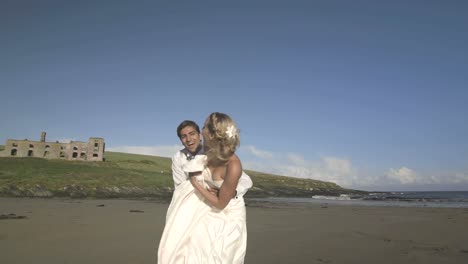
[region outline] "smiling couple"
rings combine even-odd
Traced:
[[[195,122],[188,120],[182,122],[177,129],[177,135],[185,148],[177,152],[172,159],[172,170],[175,188],[173,196],[167,212],[165,227],[160,242],[158,252],[158,264],[193,263],[244,263],[247,242],[246,213],[243,196],[252,186],[252,182],[249,176],[243,172],[241,161],[235,153],[240,143],[239,130],[234,122],[227,114],[215,112],[208,116],[201,131],[199,127]]]

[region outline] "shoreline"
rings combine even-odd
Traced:
[[[271,198],[253,198],[248,200],[252,204],[260,204],[264,203],[273,205],[278,205],[284,207],[301,207],[305,208],[314,207],[318,205],[323,206],[348,206],[361,207],[359,206],[368,207],[394,207],[399,208],[399,207],[422,208],[468,208],[468,202],[464,201],[456,202],[432,201],[416,201],[394,200],[371,200],[353,199],[349,200],[329,199],[300,198],[280,197],[273,197]]]
[[[247,203],[247,216],[248,242],[245,263],[374,263],[464,263],[468,258],[468,235],[465,230],[468,221],[468,209],[454,208],[419,208],[350,206],[330,205],[324,208],[317,204],[306,208],[281,205]],[[164,225],[168,202],[151,200],[107,199],[31,198],[0,198],[0,214],[13,214],[27,217],[23,219],[0,219],[0,254],[4,263],[42,263],[46,264],[81,263],[107,263],[118,264],[141,263],[156,263],[156,252]]]

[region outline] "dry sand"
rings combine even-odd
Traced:
[[[307,208],[285,208],[247,207],[248,227],[248,246],[246,260],[246,264],[281,263],[377,263],[381,264],[390,263],[468,263],[468,209],[424,208],[406,208],[331,206],[323,208],[318,205]],[[164,225],[165,214],[168,204],[151,201],[119,200],[80,200],[0,198],[0,215],[12,214],[28,217],[24,219],[0,219],[0,263],[5,264],[39,264],[104,263],[115,264],[156,263],[156,255],[158,244]]]

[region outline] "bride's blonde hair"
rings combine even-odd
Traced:
[[[222,165],[226,164],[230,157],[233,155],[240,144],[240,140],[239,131],[234,121],[227,114],[216,112],[210,114],[205,123],[205,127],[212,136],[212,138],[204,138],[205,153],[206,153],[208,159],[208,163],[214,165]]]

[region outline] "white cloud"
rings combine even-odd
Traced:
[[[418,176],[415,171],[406,167],[402,167],[399,169],[395,169],[391,168],[385,175],[388,180],[389,178],[389,181],[395,181],[401,184],[413,184],[417,182],[418,180]]]
[[[300,166],[305,166],[307,163],[303,156],[296,154],[292,153],[288,153],[287,156],[288,159],[292,164]]]
[[[273,154],[270,152],[265,151],[261,150],[260,150],[254,146],[245,146],[246,150],[257,157],[265,159],[269,159],[273,158]]]
[[[435,174],[431,176],[431,184],[437,184],[458,185],[463,185],[468,186],[468,171],[460,171],[456,172],[440,172]]]
[[[449,178],[449,182],[453,184],[468,184],[468,172],[455,172],[457,173],[453,173],[451,177],[447,177]]]
[[[455,190],[466,189],[468,186],[468,172],[437,172],[435,171],[422,173],[410,168],[406,166],[403,166],[397,169],[391,168],[381,176],[370,177],[370,180],[364,181],[360,178],[361,186],[367,189],[380,190],[390,189],[397,190],[418,190],[422,188],[422,190]]]
[[[463,188],[468,186],[468,172],[419,172],[408,166],[402,166],[379,171],[370,171],[365,168],[358,168],[353,165],[350,159],[333,156],[323,156],[316,159],[307,159],[302,155],[295,153],[278,153],[262,150],[254,146],[249,146],[245,149],[241,148],[241,157],[244,168],[280,175],[303,178],[308,178],[336,183],[342,187],[349,188],[372,190],[398,190],[400,189],[415,190],[420,187],[430,190],[436,190],[440,187],[449,188]],[[254,154],[252,158],[247,154]]]
[[[253,154],[254,158],[252,159],[242,159],[243,167],[248,169],[287,176],[303,178],[308,178],[325,181],[333,182],[339,185],[347,187],[352,186],[357,177],[357,170],[352,165],[351,160],[330,156],[326,156],[316,160],[308,160],[302,155],[295,153],[275,153],[262,150],[259,149],[254,146],[248,146],[242,150],[248,152],[245,154]]]
[[[341,159],[334,157],[323,157],[322,159],[325,165],[327,170],[336,174],[347,174],[351,173],[352,169],[352,166],[350,161],[345,159]]]
[[[166,157],[172,157],[175,153],[183,148],[183,146],[181,145],[174,145],[170,146],[119,146],[105,149],[109,151],[120,152],[137,154],[148,155]]]

